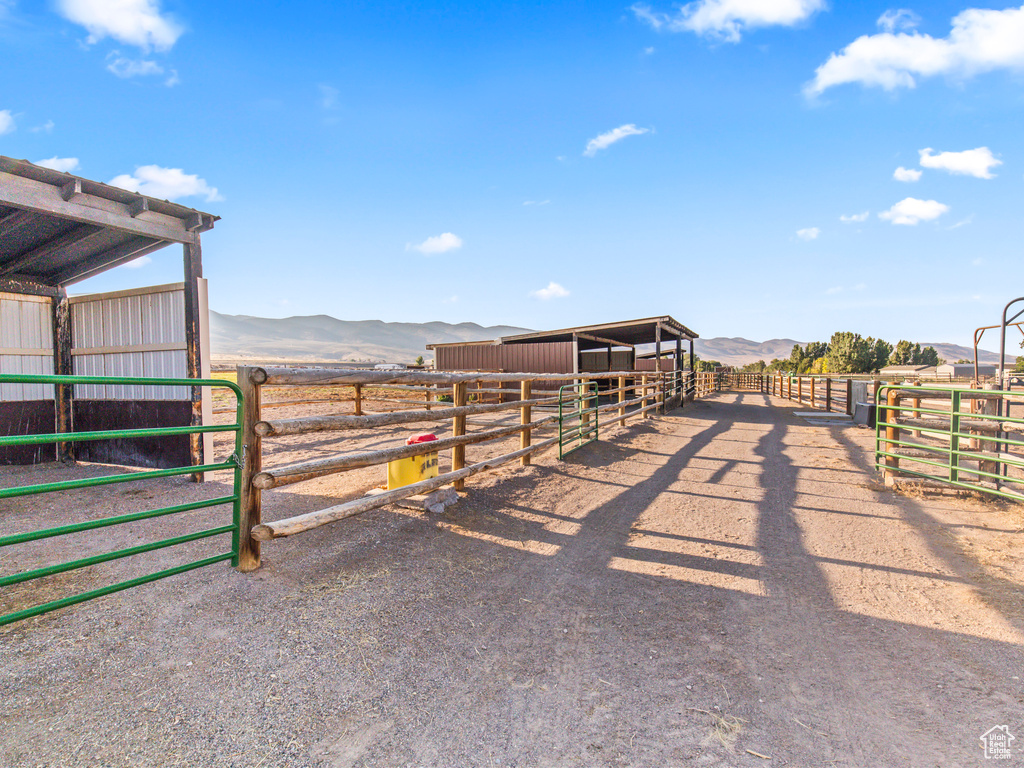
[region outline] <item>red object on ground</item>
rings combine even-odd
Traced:
[[[432,433],[423,433],[425,434],[413,435],[407,439],[406,444],[410,445],[435,441],[438,439],[436,435]]]

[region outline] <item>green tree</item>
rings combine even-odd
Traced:
[[[1024,356],[1016,356],[1016,363],[1013,369],[1014,372],[1024,372]]]
[[[832,336],[828,346],[827,360],[828,370],[834,373],[861,373],[869,371],[873,362],[872,351],[865,340],[858,334],[851,332],[836,332]]]
[[[424,359],[422,355],[419,355],[415,360],[415,364],[421,366],[424,364]]]
[[[900,340],[891,353],[888,360],[888,365],[908,365],[913,363],[913,345],[908,341],[904,340]]]
[[[893,349],[892,345],[882,339],[876,339],[872,346],[872,357],[871,370],[876,371],[886,366]]]
[[[933,347],[929,346],[923,349],[920,354],[920,364],[931,366],[938,366],[940,362],[937,351]]]

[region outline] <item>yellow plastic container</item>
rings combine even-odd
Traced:
[[[438,454],[436,451],[417,456],[395,460],[388,462],[387,477],[387,486],[389,490],[409,485],[416,482],[438,476]],[[407,444],[426,442],[421,438],[410,438]]]

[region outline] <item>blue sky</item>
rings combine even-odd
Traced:
[[[705,337],[824,339],[836,329],[899,340],[970,342],[973,327],[996,322],[1004,302],[1024,292],[1021,203],[1024,186],[1024,9],[1008,4],[825,2],[818,0],[703,0],[682,6],[665,3],[255,3],[136,0],[0,0],[0,154],[43,161],[223,216],[203,241],[213,309],[268,317],[323,313],[346,319],[471,322],[546,328],[669,313]],[[169,247],[134,268],[120,268],[75,287],[81,292],[180,281],[180,255]]]

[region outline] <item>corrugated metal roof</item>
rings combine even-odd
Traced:
[[[504,337],[490,342],[473,342],[477,344],[511,345],[516,344],[561,342],[579,340],[579,349],[593,349],[605,347],[609,341],[628,346],[651,344],[656,341],[656,329],[660,326],[663,332],[662,341],[677,337],[689,340],[700,338],[697,334],[668,315],[641,319],[576,327],[549,331],[534,332]],[[425,346],[429,351],[446,347],[463,346],[465,342],[445,344],[433,344]],[[583,334],[602,338],[598,340],[582,338]]]
[[[52,287],[74,283],[174,243],[196,243],[200,233],[212,228],[219,217],[190,208],[36,165],[27,161],[0,156],[0,280],[10,284],[23,283]]]

